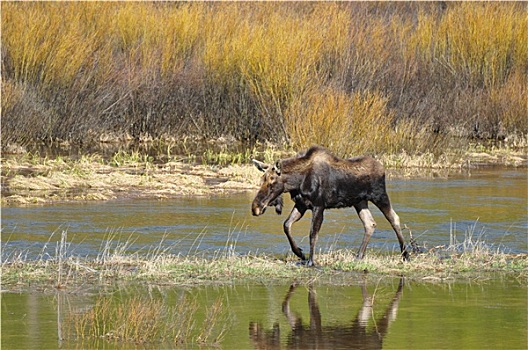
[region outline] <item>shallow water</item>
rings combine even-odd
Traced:
[[[283,216],[278,216],[271,209],[260,217],[251,217],[250,204],[255,192],[249,192],[224,196],[174,199],[170,200],[118,200],[106,202],[66,203],[34,207],[2,207],[2,260],[10,259],[20,254],[30,259],[55,256],[57,243],[65,231],[69,243],[68,254],[93,257],[102,253],[105,248],[119,248],[124,253],[162,251],[176,254],[203,253],[211,255],[224,250],[243,254],[249,252],[263,252],[269,254],[285,254],[289,252],[289,246],[282,232],[282,223],[293,204],[287,197]],[[403,223],[409,227],[420,245],[430,248],[455,242],[471,241],[484,243],[491,248],[513,253],[526,253],[528,249],[528,217],[527,206],[528,186],[526,169],[474,171],[470,176],[454,176],[443,179],[430,179],[390,180],[387,184],[392,203]],[[358,249],[362,238],[362,225],[353,209],[327,210],[317,247],[322,251],[338,248]],[[396,238],[388,223],[376,207],[371,207],[378,228],[367,249],[393,252],[398,251]],[[307,252],[310,213],[293,227],[293,233],[301,247]],[[409,240],[409,232],[405,229],[404,236]]]
[[[525,349],[527,342],[527,287],[515,280],[497,280],[478,283],[436,284],[404,283],[401,288],[399,279],[377,279],[369,276],[362,284],[363,277],[358,275],[357,283],[353,285],[334,286],[322,285],[245,285],[186,287],[135,286],[108,288],[105,294],[90,295],[68,292],[49,294],[36,293],[2,294],[2,348],[12,349],[85,348],[174,348],[175,344],[118,344],[102,341],[75,341],[70,315],[88,311],[98,298],[111,298],[116,304],[123,303],[140,294],[162,302],[164,307],[174,307],[185,294],[191,300],[197,300],[200,306],[195,321],[198,330],[203,324],[205,308],[220,299],[223,304],[223,313],[217,318],[227,325],[227,330],[219,345],[226,349],[285,349],[289,348],[360,349]],[[218,325],[213,327],[213,334],[219,331]],[[188,344],[185,348],[199,347]]]
[[[2,347],[7,349],[78,348],[174,348],[175,344],[115,344],[102,341],[77,341],[66,329],[71,315],[84,313],[92,308],[98,298],[112,298],[118,304],[138,295],[160,300],[168,307],[176,305],[184,294],[200,304],[195,323],[202,324],[206,308],[220,299],[225,307],[223,316],[229,326],[220,346],[227,349],[278,348],[390,348],[493,349],[497,348],[520,349],[527,346],[527,287],[523,282],[499,277],[486,281],[446,284],[405,283],[399,293],[399,279],[368,277],[358,275],[354,285],[329,286],[317,283],[311,287],[301,280],[296,288],[289,285],[243,285],[190,287],[138,286],[100,286],[92,290],[70,290],[47,292],[1,293]],[[145,200],[123,200],[75,204],[69,203],[35,207],[2,207],[2,261],[20,257],[31,259],[43,259],[56,256],[57,243],[65,231],[69,255],[95,257],[104,253],[106,248],[115,249],[124,254],[165,252],[187,254],[203,253],[213,255],[219,252],[285,254],[290,251],[282,230],[282,221],[286,218],[274,214],[272,210],[259,218],[251,217],[249,205],[255,193],[206,198],[185,198],[161,201]],[[456,176],[445,179],[389,180],[388,188],[394,207],[405,224],[410,227],[419,244],[430,247],[468,240],[484,242],[490,247],[513,253],[526,253],[528,249],[527,178],[525,169],[515,170],[489,170],[473,172],[471,176]],[[327,211],[318,246],[322,250],[341,248],[357,249],[362,238],[362,227],[354,211],[350,209]],[[394,234],[377,209],[372,209],[378,228],[369,245],[369,250],[398,251]],[[295,237],[306,251],[308,245],[309,215],[293,227]],[[374,297],[372,309],[364,301]]]

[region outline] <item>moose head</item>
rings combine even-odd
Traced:
[[[268,206],[274,206],[277,214],[282,214],[283,200],[282,195],[284,191],[284,185],[281,179],[280,161],[278,161],[272,166],[254,159],[252,161],[257,168],[264,173],[261,182],[261,187],[252,204],[252,213],[255,217],[263,214]]]

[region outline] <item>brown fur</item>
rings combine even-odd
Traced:
[[[310,236],[310,257],[308,261],[309,266],[314,265],[313,256],[318,233],[322,224],[324,209],[334,208],[354,207],[363,223],[366,232],[358,254],[359,259],[363,257],[369,240],[374,231],[376,224],[368,208],[369,201],[375,204],[382,212],[393,227],[399,241],[403,258],[408,259],[398,217],[392,208],[385,186],[385,174],[383,165],[371,157],[366,156],[347,159],[340,159],[324,148],[315,146],[293,157],[279,161],[273,166],[268,166],[256,161],[257,167],[264,172],[261,189],[257,194],[252,204],[252,214],[257,216],[263,214],[268,205],[273,205],[283,193],[290,193],[295,206],[284,224],[284,231],[290,243],[293,252],[302,259],[306,260],[302,250],[297,246],[290,233],[291,225],[302,217],[307,210],[312,210],[313,214]]]

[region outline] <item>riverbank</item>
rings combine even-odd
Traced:
[[[154,163],[150,158],[136,159],[128,155],[122,161],[106,160],[98,156],[84,156],[78,159],[59,158],[53,159],[34,157],[14,157],[4,160],[2,164],[2,204],[30,205],[51,203],[59,201],[80,201],[109,200],[126,197],[133,198],[151,198],[164,199],[182,196],[197,196],[217,194],[233,191],[241,191],[255,188],[258,182],[258,174],[250,165],[236,165],[219,167],[195,164],[173,160],[162,163]]]
[[[383,254],[370,251],[363,260],[357,260],[352,250],[338,250],[317,254],[317,268],[306,268],[293,256],[240,255],[227,251],[218,251],[208,258],[202,255],[184,256],[155,252],[145,255],[124,255],[117,252],[106,251],[96,258],[88,259],[77,256],[67,256],[65,251],[59,249],[57,255],[48,259],[26,260],[21,253],[2,263],[2,291],[20,291],[29,290],[50,291],[56,289],[63,289],[76,291],[96,289],[100,286],[118,283],[145,283],[155,285],[176,285],[183,286],[243,283],[263,283],[267,284],[291,282],[338,285],[349,284],[357,280],[359,274],[369,273],[381,277],[397,277],[402,276],[409,280],[431,283],[450,283],[461,280],[478,282],[499,278],[506,278],[525,283],[528,276],[528,254],[508,254],[488,249],[482,245],[478,245],[469,250],[461,252],[452,246],[436,247],[424,253],[414,254],[410,263],[403,262],[398,254]]]
[[[1,181],[2,185],[2,205],[35,205],[69,201],[102,201],[123,198],[145,198],[166,199],[184,196],[208,196],[256,189],[260,181],[260,174],[248,161],[254,156],[267,162],[296,154],[292,151],[280,151],[270,148],[256,155],[206,151],[199,164],[197,158],[187,155],[166,157],[157,159],[140,153],[119,151],[112,156],[106,158],[96,154],[73,157],[56,156],[55,158],[43,157],[27,153],[7,156],[2,159]],[[528,159],[525,151],[507,148],[475,149],[459,154],[444,153],[441,157],[426,153],[418,155],[410,155],[404,152],[380,157],[380,161],[387,167],[388,177],[446,177],[454,173],[468,173],[476,167],[495,166],[524,167],[528,165]]]

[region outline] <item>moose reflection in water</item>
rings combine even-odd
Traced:
[[[302,319],[290,310],[290,301],[297,287],[296,285],[290,286],[282,305],[282,311],[289,323],[291,330],[284,347],[281,343],[280,327],[277,322],[271,330],[264,330],[260,323],[250,322],[249,327],[249,335],[256,349],[308,349],[312,348],[327,349],[352,349],[356,348],[367,349],[382,349],[383,340],[391,324],[396,318],[399,302],[403,291],[404,279],[401,278],[395,295],[380,319],[375,322],[374,327],[368,327],[369,320],[373,317],[374,297],[369,295],[365,283],[361,285],[363,303],[355,318],[347,325],[322,325],[321,315],[316,298],[316,294],[313,285],[309,285],[308,300],[310,319],[309,326],[303,324]]]
[[[368,156],[345,159],[338,158],[322,147],[314,146],[297,156],[278,161],[272,166],[253,160],[257,168],[264,173],[261,187],[252,203],[252,215],[257,216],[262,215],[268,206],[279,206],[278,213],[282,210],[282,193],[289,193],[295,205],[283,226],[284,231],[289,241],[292,251],[304,262],[306,258],[301,248],[297,246],[291,235],[291,225],[301,219],[307,210],[311,210],[313,214],[310,232],[310,253],[307,266],[314,266],[314,255],[317,238],[324,218],[323,213],[325,209],[334,208],[354,207],[364,226],[364,237],[357,256],[361,259],[365,253],[367,245],[377,225],[368,207],[368,200],[378,207],[394,229],[400,245],[401,253],[404,259],[408,261],[409,255],[406,249],[400,225],[400,219],[392,207],[386,189],[384,168],[381,163]]]

